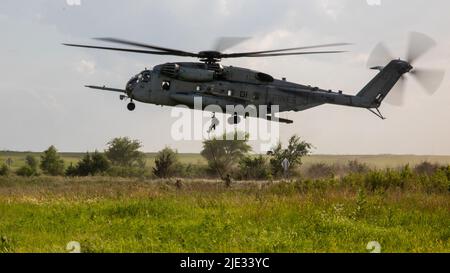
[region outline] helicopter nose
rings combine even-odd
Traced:
[[[135,82],[134,78],[129,81],[128,82],[125,89],[128,96],[131,96],[136,85],[136,80]]]
[[[126,93],[128,97],[131,97],[133,92],[133,88],[129,85],[127,85],[127,87],[125,89]]]

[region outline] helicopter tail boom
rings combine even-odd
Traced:
[[[401,78],[403,74],[407,73],[413,68],[408,62],[400,60],[393,60],[385,67],[376,67],[372,68],[380,71],[356,96],[361,98],[368,104],[367,107],[374,108],[379,107],[381,103],[388,94]]]

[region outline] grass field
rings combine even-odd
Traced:
[[[393,168],[409,164],[412,166],[419,164],[425,161],[432,163],[437,163],[442,165],[446,165],[450,164],[450,156],[436,156],[414,155],[311,155],[303,159],[304,164],[303,168],[306,168],[312,164],[317,163],[324,163],[328,165],[339,164],[345,163],[352,160],[357,160],[362,163],[366,163],[368,166],[376,168],[384,168],[389,167]],[[9,158],[13,160],[12,169],[16,169],[23,165],[26,155],[32,155],[36,157],[40,157],[41,153],[21,152],[0,152],[0,164],[5,162]],[[181,163],[189,164],[197,164],[202,165],[206,164],[205,159],[198,154],[180,154],[179,157]],[[67,166],[71,163],[76,163],[85,153],[60,153]],[[147,153],[146,155],[148,166],[153,166],[156,153]]]
[[[100,177],[78,178],[54,178],[48,177],[22,178],[14,177],[0,177],[0,252],[66,252],[66,246],[71,240],[81,243],[81,252],[367,252],[366,247],[371,240],[381,243],[382,252],[450,252],[450,193],[428,193],[395,189],[373,193],[363,193],[354,187],[340,186],[314,185],[306,191],[300,191],[297,183],[273,183],[249,182],[236,184],[229,190],[216,181],[184,181],[181,189],[172,181],[124,179]]]

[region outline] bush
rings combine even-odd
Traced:
[[[155,161],[155,166],[153,169],[153,174],[160,178],[165,178],[170,177],[176,175],[176,171],[182,169],[182,167],[178,162],[178,155],[177,151],[175,151],[168,147],[166,147],[157,154]]]
[[[65,176],[73,177],[78,176],[79,176],[78,174],[78,170],[76,166],[74,166],[71,162],[70,164],[66,170],[65,172]]]
[[[36,171],[31,168],[27,165],[20,167],[16,172],[17,175],[19,176],[28,177],[35,176],[37,175]]]
[[[66,176],[84,176],[95,175],[100,174],[105,172],[109,169],[111,165],[106,156],[102,154],[97,151],[95,151],[92,155],[88,153],[78,162],[76,166],[70,165],[66,171]]]
[[[0,167],[0,176],[8,176],[10,173],[10,169],[6,164],[2,164]]]
[[[366,173],[370,171],[369,165],[368,167],[367,164],[363,163],[361,163],[357,160],[352,160],[348,162],[347,167],[349,171],[349,172],[354,173]]]
[[[38,166],[39,165],[38,162],[35,157],[28,155],[25,159],[25,163],[27,164],[18,169],[16,173],[17,175],[26,177],[37,176],[39,175]]]
[[[313,164],[307,169],[306,173],[308,177],[313,178],[330,178],[334,177],[337,173],[338,169],[338,166],[334,166],[328,165],[324,163],[315,163],[317,164]]]
[[[262,155],[256,156],[258,157],[247,156],[241,159],[239,163],[239,178],[248,180],[253,179],[268,179],[270,175],[270,171],[268,166],[267,161]]]
[[[50,175],[55,176],[64,174],[64,162],[60,157],[58,153],[56,148],[54,146],[50,146],[44,153],[41,157],[41,162],[40,166],[44,173]]]
[[[418,179],[421,185],[423,190],[428,193],[440,193],[450,191],[450,182],[445,171],[441,170],[437,170],[433,175],[419,175],[419,179]]]
[[[450,182],[450,165],[448,165],[444,167],[441,167],[441,170],[446,173],[447,177],[447,178]]]
[[[429,162],[425,161],[420,164],[417,165],[414,169],[414,171],[418,174],[426,175],[430,176],[434,174],[440,167],[438,164],[433,164]]]

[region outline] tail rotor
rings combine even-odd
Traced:
[[[427,53],[434,47],[436,46],[436,42],[431,38],[424,34],[416,32],[411,32],[409,36],[409,42],[405,61],[411,65],[414,66],[417,60]],[[439,69],[427,69],[414,67],[409,74],[414,77],[421,87],[430,95],[434,94],[439,88],[445,76],[445,70]],[[393,60],[393,56],[384,44],[380,43],[375,47],[370,56],[367,63],[369,68],[376,68],[380,65],[385,64]],[[387,103],[399,106],[403,105],[405,94],[406,81],[407,79],[405,74],[386,98]]]

